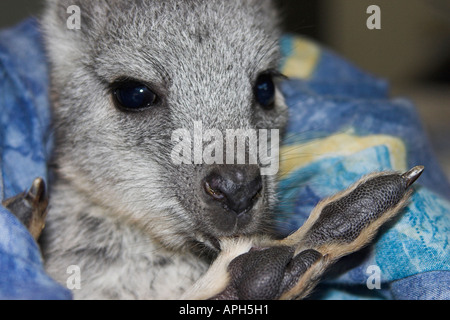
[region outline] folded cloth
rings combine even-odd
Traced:
[[[36,20],[29,20],[12,29],[0,32],[0,108],[1,112],[0,139],[0,189],[2,200],[15,195],[29,188],[36,177],[42,177],[47,181],[47,162],[49,158],[51,145],[50,112],[48,97],[48,74],[45,56]],[[45,272],[38,246],[32,237],[20,222],[6,208],[0,207],[0,299],[71,299],[71,292],[54,281]]]
[[[290,112],[287,134],[281,152],[279,196],[280,202],[276,214],[280,234],[288,234],[302,225],[311,210],[319,200],[345,188],[367,173],[379,170],[404,170],[415,165],[425,165],[426,169],[418,182],[410,203],[401,215],[382,230],[372,246],[342,259],[315,292],[312,298],[329,299],[439,299],[450,298],[450,270],[448,242],[450,223],[450,187],[435,158],[413,105],[407,100],[389,98],[389,83],[364,72],[321,46],[297,36],[286,35],[280,40],[284,57],[279,69],[291,79],[281,84]],[[1,115],[0,138],[0,189],[3,200],[29,188],[36,177],[48,178],[47,165],[52,148],[52,135],[48,94],[48,71],[40,32],[36,20],[30,19],[14,28],[0,32],[0,103]],[[29,233],[7,209],[0,207],[0,299],[71,299],[71,292],[48,276],[44,271],[38,247]]]

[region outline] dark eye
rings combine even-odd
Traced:
[[[263,73],[258,76],[254,88],[254,93],[256,100],[262,107],[266,109],[270,109],[274,106],[275,96],[275,87],[271,73]]]
[[[157,95],[145,85],[141,83],[133,81],[129,81],[127,82],[120,82],[114,86],[113,94],[117,104],[121,108],[126,110],[135,111],[139,111],[146,108],[150,107],[156,104],[158,99]]]

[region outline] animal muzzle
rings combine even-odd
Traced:
[[[256,165],[225,165],[216,167],[208,173],[201,182],[204,192],[204,201],[211,210],[212,218],[213,222],[218,230],[227,232],[234,231],[234,232],[244,229],[254,218],[255,208],[259,205],[263,196],[263,181],[261,176],[259,167]]]

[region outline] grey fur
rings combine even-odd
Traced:
[[[204,273],[208,265],[207,261],[191,250],[196,242],[205,242],[208,238],[243,234],[250,235],[265,231],[269,213],[275,202],[275,177],[263,176],[263,195],[252,210],[252,220],[246,227],[222,230],[214,222],[213,215],[202,200],[199,180],[212,168],[205,165],[190,165],[176,166],[170,162],[171,132],[179,128],[192,128],[193,121],[202,121],[205,129],[283,128],[287,117],[283,99],[279,96],[274,110],[264,110],[254,103],[252,85],[260,72],[278,67],[279,52],[277,44],[279,36],[278,19],[270,0],[235,0],[135,1],[49,0],[42,22],[51,66],[51,89],[55,126],[56,148],[54,160],[55,180],[52,184],[48,221],[41,240],[47,271],[64,285],[69,276],[66,272],[68,265],[78,265],[81,271],[81,290],[74,290],[75,298],[177,298]],[[110,84],[122,76],[146,81],[162,98],[162,103],[154,108],[137,113],[126,113],[115,108],[112,102]],[[82,8],[81,30],[70,30],[66,28],[67,8],[71,4]]]

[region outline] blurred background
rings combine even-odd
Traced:
[[[283,11],[286,31],[302,34],[321,42],[360,67],[376,75],[389,79],[392,87],[392,95],[406,97],[414,101],[423,119],[424,124],[437,155],[448,177],[450,178],[450,0],[276,0]],[[43,0],[0,0],[0,28],[8,27],[31,15],[38,15],[43,5]],[[365,26],[369,15],[365,10],[371,5],[378,5],[381,10],[381,30],[370,30]]]

